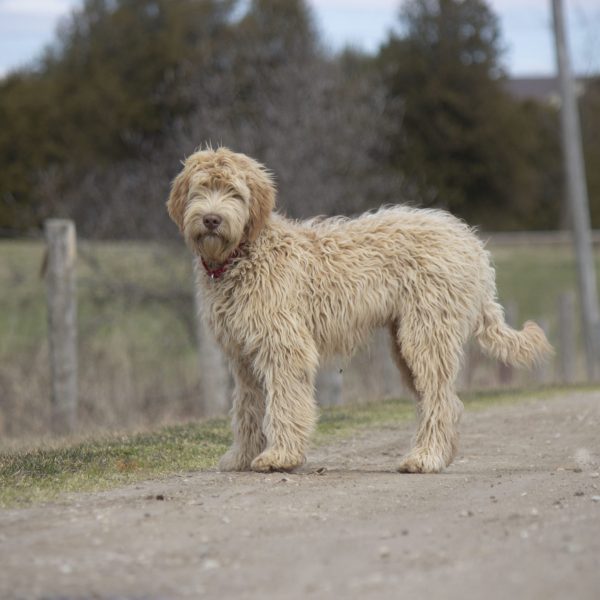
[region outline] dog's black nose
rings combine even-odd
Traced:
[[[222,221],[221,217],[215,214],[208,214],[203,217],[203,222],[205,226],[208,230],[214,230],[218,228]]]

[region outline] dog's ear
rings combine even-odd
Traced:
[[[275,186],[272,175],[263,167],[258,168],[248,169],[246,177],[246,183],[250,192],[250,216],[249,221],[246,227],[246,234],[247,240],[251,242],[255,240],[269,218],[275,206]]]
[[[189,174],[188,169],[185,167],[173,181],[169,198],[166,204],[169,215],[174,222],[178,225],[180,231],[183,231],[183,219],[186,202],[189,190]]]

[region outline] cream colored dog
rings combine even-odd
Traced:
[[[189,247],[203,263],[200,276],[207,322],[231,362],[235,380],[233,410],[234,444],[219,462],[221,470],[290,470],[304,463],[308,439],[316,421],[314,379],[320,357],[335,354],[350,355],[378,326],[390,329],[394,359],[418,401],[418,428],[413,448],[397,467],[400,472],[438,472],[454,460],[462,405],[454,389],[464,344],[473,334],[487,353],[512,365],[530,366],[552,351],[542,329],[531,321],[519,332],[507,326],[496,298],[495,274],[483,245],[467,225],[445,212],[398,207],[384,209],[352,219],[335,218],[296,222],[274,213],[275,189],[270,172],[249,157],[221,148],[200,151],[190,156],[174,182],[167,205],[170,216],[179,227]]]

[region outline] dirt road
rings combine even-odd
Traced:
[[[0,599],[88,599],[254,598],[259,599],[331,598],[375,598],[598,599],[600,593],[600,392],[574,392],[554,398],[493,407],[464,415],[461,452],[455,464],[442,475],[400,475],[392,470],[409,443],[413,425],[365,431],[351,438],[313,451],[305,468],[295,475],[228,474],[201,472],[99,494],[76,494],[57,504],[0,512]]]

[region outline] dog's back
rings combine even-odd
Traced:
[[[312,331],[323,354],[337,353],[350,354],[365,340],[373,329],[401,319],[414,309],[421,313],[422,319],[447,317],[462,324],[460,328],[466,338],[475,329],[484,301],[496,290],[487,290],[489,257],[481,242],[467,225],[444,211],[396,207],[384,209],[352,219],[335,217],[304,222],[282,222],[282,235],[290,235],[290,224],[293,231],[295,253],[287,266],[295,271],[295,290],[303,307],[308,305]]]

